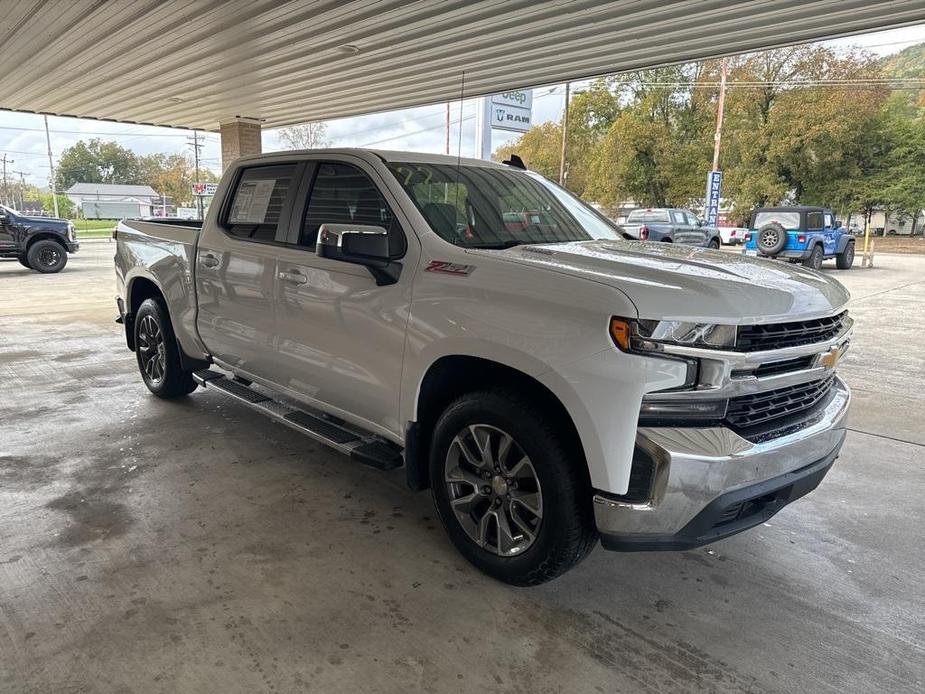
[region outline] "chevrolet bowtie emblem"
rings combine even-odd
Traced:
[[[828,352],[822,353],[819,360],[819,364],[823,367],[829,369],[834,369],[842,356],[841,348],[837,346],[833,346]]]

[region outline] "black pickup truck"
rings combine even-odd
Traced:
[[[24,216],[0,204],[0,258],[17,258],[22,265],[41,273],[55,273],[61,271],[67,263],[67,254],[77,252],[79,247],[76,237],[75,226],[65,219]]]

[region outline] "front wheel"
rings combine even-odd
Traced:
[[[720,247],[720,242],[718,239],[714,238],[710,240],[708,244],[708,248],[715,250],[718,250]]]
[[[810,254],[810,256],[803,261],[803,266],[816,270],[820,270],[823,262],[823,250],[821,246],[817,244],[813,248]]]
[[[855,244],[852,242],[848,242],[842,253],[836,255],[836,267],[839,269],[851,269],[855,255]]]
[[[434,429],[430,454],[431,485],[435,504],[446,531],[459,551],[476,567],[502,582],[522,586],[536,585],[555,578],[575,566],[590,553],[597,541],[587,467],[577,444],[557,427],[557,422],[530,400],[511,390],[499,389],[466,394],[453,402],[441,416]]]
[[[159,300],[151,298],[144,301],[139,308],[134,318],[134,329],[136,360],[144,383],[151,392],[162,398],[173,398],[189,394],[197,387],[191,373],[182,368],[179,357],[179,350],[166,307]]]
[[[67,251],[58,243],[48,239],[44,239],[35,242],[29,247],[26,259],[29,267],[38,272],[45,274],[60,272],[67,265]]]

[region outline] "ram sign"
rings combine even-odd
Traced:
[[[526,132],[531,127],[532,113],[532,90],[515,90],[493,95],[491,99],[490,109],[491,113],[490,126],[495,129],[519,132]]]
[[[195,196],[214,196],[217,190],[218,184],[214,183],[194,182],[192,185],[192,194]]]

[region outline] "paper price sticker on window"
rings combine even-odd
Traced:
[[[229,219],[232,224],[260,224],[264,223],[271,196],[276,183],[276,179],[256,179],[241,182],[236,192],[234,203]]]

